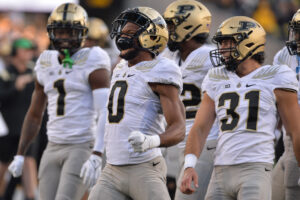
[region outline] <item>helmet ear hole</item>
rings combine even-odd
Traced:
[[[184,29],[186,30],[190,30],[188,29],[192,28],[191,24],[190,26],[185,26]]]
[[[249,48],[250,48],[254,45],[253,41],[252,43],[249,43],[244,46],[247,46]]]
[[[150,36],[151,41],[152,40],[156,40],[157,38],[157,36]]]

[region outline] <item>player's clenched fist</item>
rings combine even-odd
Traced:
[[[132,132],[131,132],[128,138],[129,143],[131,144],[135,152],[143,152],[149,149],[157,147],[160,145],[160,137],[157,135],[150,136],[146,135],[139,131],[134,131]]]

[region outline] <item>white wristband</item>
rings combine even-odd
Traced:
[[[19,161],[24,162],[24,156],[22,155],[16,155],[15,154],[14,159]]]
[[[196,155],[194,154],[189,154],[185,155],[184,169],[189,168],[189,167],[194,168],[196,165],[198,159]]]
[[[152,136],[151,137],[151,142],[150,146],[151,148],[155,148],[160,146],[160,139],[159,135],[154,135]]]

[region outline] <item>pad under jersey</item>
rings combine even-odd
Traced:
[[[89,84],[89,74],[95,70],[103,68],[110,71],[110,59],[107,53],[99,47],[93,47],[91,48],[84,48],[79,50],[71,57],[74,61],[72,68],[64,67],[58,61],[59,52],[54,50],[45,50],[40,56],[35,67],[38,83],[44,87],[44,92],[47,96],[48,100],[47,110],[48,108],[49,119],[47,125],[47,133],[49,141],[60,144],[81,143],[94,140],[95,122],[95,114],[93,104],[93,100],[92,91]]]
[[[274,92],[275,88],[282,88],[294,91],[298,91],[298,83],[294,73],[290,68],[285,65],[266,65],[255,70],[246,76],[240,78],[233,72],[229,72],[224,67],[220,67],[211,69],[205,78],[203,85],[203,89],[215,103],[216,120],[218,120],[220,129],[217,146],[215,154],[215,165],[231,165],[252,162],[262,162],[273,163],[274,155],[274,141],[275,137],[274,132],[278,119],[278,115],[276,107],[276,98]]]

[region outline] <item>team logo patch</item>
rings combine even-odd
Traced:
[[[241,21],[239,22],[240,26],[237,31],[239,32],[242,31],[247,31],[251,28],[255,28],[256,26],[257,25],[253,22],[245,21]]]

